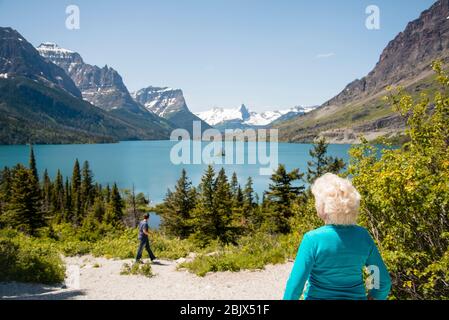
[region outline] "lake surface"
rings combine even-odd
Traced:
[[[34,145],[34,151],[40,176],[46,168],[52,180],[55,176],[59,168],[64,176],[71,176],[75,159],[79,159],[81,166],[85,159],[89,162],[95,181],[104,185],[116,182],[120,189],[131,189],[134,184],[136,192],[142,192],[151,199],[152,204],[160,203],[164,198],[168,188],[173,189],[184,167],[189,177],[195,186],[199,183],[202,175],[207,167],[207,159],[200,159],[201,164],[174,164],[170,156],[172,148],[178,144],[174,141],[129,141],[112,144],[68,145]],[[258,156],[255,164],[248,164],[248,154],[257,154],[258,147],[251,143],[244,143],[243,148],[234,150],[232,163],[237,163],[237,155],[244,157],[244,164],[213,164],[217,172],[223,166],[229,177],[236,172],[242,187],[246,182],[247,178],[252,176],[254,184],[254,188],[261,200],[263,192],[267,190],[270,182],[269,175],[261,175],[260,169],[268,166],[261,165]],[[310,159],[309,152],[313,145],[308,144],[294,144],[278,143],[278,162],[285,165],[289,171],[298,167],[302,173],[307,171],[307,163]],[[11,167],[19,163],[28,165],[29,153],[29,146],[0,146],[0,168],[7,166]],[[329,145],[328,151],[330,155],[342,158],[347,162],[350,145]],[[217,150],[211,151],[212,161],[225,161],[221,154],[221,146],[216,146]],[[160,217],[151,213],[150,220],[150,227],[157,229],[160,223]],[[194,147],[192,142],[190,146],[191,162],[193,162]],[[202,151],[211,143],[203,142],[199,144]],[[265,154],[270,155],[270,145]]]
[[[95,181],[104,185],[116,182],[120,189],[131,189],[134,183],[136,192],[141,192],[150,197],[152,203],[159,203],[163,200],[168,188],[173,188],[181,173],[182,168],[185,168],[189,177],[195,186],[199,183],[202,175],[208,163],[194,164],[173,164],[170,157],[170,152],[177,142],[173,141],[134,141],[112,144],[68,145],[35,145],[34,149],[38,168],[40,175],[46,168],[53,179],[59,168],[64,176],[71,176],[74,162],[77,157],[81,165],[85,160],[89,162]],[[302,173],[307,171],[307,163],[310,159],[309,151],[313,146],[309,144],[294,144],[278,143],[278,162],[286,165],[288,171],[298,167]],[[263,191],[268,189],[269,181],[269,176],[260,174],[260,167],[267,167],[256,164],[248,164],[245,159],[245,164],[236,164],[214,165],[217,171],[223,166],[230,177],[235,170],[242,186],[250,175],[253,179],[254,188],[261,198]],[[12,167],[18,163],[28,164],[29,146],[0,146],[0,167],[8,166]],[[328,151],[330,155],[341,157],[347,162],[350,145],[329,145]],[[243,152],[246,160],[254,145],[245,142]],[[204,142],[200,144],[204,148],[208,143]]]

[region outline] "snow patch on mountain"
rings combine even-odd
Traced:
[[[49,53],[62,55],[67,54],[72,54],[76,52],[66,49],[59,47],[56,43],[48,42],[44,42],[37,47],[37,50],[42,54]]]

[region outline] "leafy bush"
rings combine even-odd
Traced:
[[[254,235],[242,238],[236,246],[229,245],[221,248],[219,251],[210,253],[203,253],[197,256],[194,260],[180,264],[178,268],[185,268],[199,276],[203,276],[210,272],[250,270],[262,269],[268,264],[275,264],[284,263],[286,259],[294,257],[296,253],[300,238],[297,234],[281,235],[271,235],[264,233],[258,233]]]
[[[128,230],[122,234],[116,237],[112,236],[108,236],[105,238],[93,244],[93,247],[91,253],[95,256],[103,256],[107,258],[112,258],[127,259],[135,257],[137,248],[137,238],[133,239],[130,239]]]
[[[154,276],[151,265],[148,263],[141,264],[139,263],[135,263],[129,264],[131,263],[124,263],[122,267],[120,274],[123,275],[141,275],[150,278]]]
[[[6,234],[2,232],[0,236],[0,281],[12,281],[31,282],[48,284],[55,283],[59,283],[64,280],[65,272],[65,267],[56,249],[53,245],[19,234]]]
[[[76,256],[85,255],[90,253],[93,247],[93,244],[89,242],[76,240],[66,240],[68,241],[61,242],[57,242],[57,245],[61,253],[69,257]]]
[[[426,95],[422,95],[418,101],[414,101],[411,96],[400,90],[389,98],[395,109],[407,118],[408,129],[406,133],[410,140],[399,149],[391,150],[385,149],[378,158],[378,149],[364,141],[362,145],[354,147],[351,151],[351,165],[348,172],[353,175],[353,181],[362,196],[361,209],[361,223],[371,231],[381,250],[393,279],[392,298],[403,299],[449,299],[449,277],[448,258],[449,239],[447,235],[449,228],[449,99],[449,77],[441,70],[441,64],[435,63],[434,68],[442,86],[441,92],[437,92],[432,100]]]

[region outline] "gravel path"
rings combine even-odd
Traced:
[[[202,278],[183,270],[176,270],[177,261],[160,260],[158,264],[152,266],[155,276],[151,278],[140,276],[119,275],[123,263],[131,263],[133,260],[113,260],[83,256],[84,257],[65,258],[69,270],[80,268],[79,287],[69,277],[66,281],[67,288],[56,287],[34,284],[12,283],[0,283],[0,298],[5,299],[96,299],[167,300],[187,299],[194,300],[222,299],[245,300],[243,299],[270,300],[281,299],[285,285],[292,267],[292,262],[279,265],[268,265],[264,270],[256,271],[225,272],[211,273]]]

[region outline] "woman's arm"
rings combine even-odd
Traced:
[[[296,258],[295,262],[288,281],[286,287],[283,299],[286,300],[298,300],[301,296],[303,292],[305,283],[308,278],[314,263],[314,255],[312,246],[308,234],[305,234],[301,242]]]
[[[371,276],[378,276],[380,279],[374,279],[374,287],[369,289],[368,294],[368,300],[384,300],[387,298],[391,288],[391,281],[389,273],[379,252],[377,247],[373,240],[373,246],[370,254],[367,259],[366,266],[373,266],[377,268],[379,272],[374,272]]]

